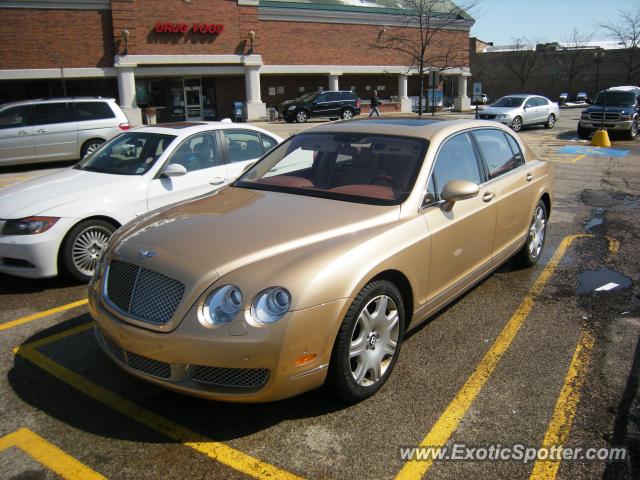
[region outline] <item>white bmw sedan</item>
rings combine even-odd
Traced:
[[[259,128],[222,121],[166,124],[133,129],[114,138],[73,166],[52,174],[29,180],[0,190],[0,272],[28,278],[55,277],[61,270],[81,281],[89,281],[102,251],[115,230],[137,216],[158,208],[221,188],[240,175],[246,167],[283,140],[279,137]]]

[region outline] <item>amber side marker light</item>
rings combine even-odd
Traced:
[[[297,366],[302,366],[307,364],[314,360],[316,358],[316,354],[309,354],[300,357],[294,361],[294,365]]]

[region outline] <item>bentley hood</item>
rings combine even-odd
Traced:
[[[124,228],[118,233],[112,246],[116,256],[138,261],[139,251],[147,250],[170,253],[210,267],[221,277],[236,269],[272,256],[343,236],[353,237],[361,232],[399,220],[400,206],[377,206],[299,195],[228,187],[212,194],[162,210]],[[154,258],[154,268],[162,268],[162,258]]]

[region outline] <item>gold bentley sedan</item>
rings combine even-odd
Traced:
[[[122,227],[113,236],[90,285],[89,303],[99,345],[118,366],[136,377],[179,392],[222,401],[263,402],[289,397],[322,386],[347,403],[371,397],[386,382],[399,356],[403,336],[509,259],[527,267],[540,260],[555,183],[550,166],[537,158],[510,129],[490,121],[440,121],[382,118],[371,120],[329,123],[295,134],[246,170],[234,183],[218,191],[160,209]]]

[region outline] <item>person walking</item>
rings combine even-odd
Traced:
[[[374,90],[371,95],[370,100],[370,108],[371,106],[369,117],[370,117],[375,113],[379,118],[380,114],[379,109],[378,107],[382,104],[381,103],[378,97],[377,90]]]

